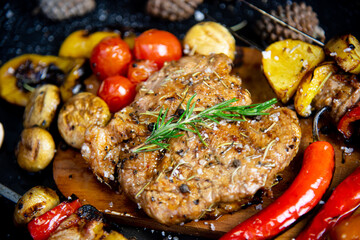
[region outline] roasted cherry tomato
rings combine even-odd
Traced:
[[[251,217],[237,226],[229,232],[224,235],[220,240],[270,239],[284,230],[293,223],[300,217],[312,209],[321,199],[330,184],[332,178],[334,167],[334,150],[331,144],[327,142],[319,141],[311,144],[307,147],[304,153],[303,164],[299,173],[289,188],[277,199],[271,204],[261,211]]]
[[[51,210],[36,218],[29,222],[28,229],[30,233],[34,240],[43,240],[48,239],[52,232],[54,232],[61,223],[64,220],[78,209],[81,205],[80,201],[81,200],[77,199],[70,202],[68,201],[63,202]]]
[[[157,65],[154,61],[148,60],[137,60],[130,64],[128,71],[128,77],[130,81],[136,84],[147,80],[150,75],[158,70],[158,66]]]
[[[131,82],[128,78],[118,75],[106,78],[101,84],[98,91],[98,96],[102,98],[108,105],[111,112],[116,112],[128,105],[134,100],[136,93],[136,85]]]
[[[155,28],[150,30],[146,31],[139,36],[135,39],[134,54],[137,59],[141,59],[152,60],[156,62],[161,69],[165,61],[169,61],[176,60],[180,59],[182,55],[182,49],[180,41],[172,34],[166,31],[156,30]]]
[[[132,55],[129,46],[119,37],[109,37],[102,40],[99,44],[95,46],[91,54],[90,62],[93,72],[102,80],[108,77],[118,75],[123,75],[127,73],[127,69],[132,59]]]

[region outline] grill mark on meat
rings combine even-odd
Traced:
[[[251,103],[250,94],[240,87],[241,80],[230,75],[231,61],[224,55],[219,55],[185,57],[177,62],[168,63],[139,87],[141,90],[132,104],[114,115],[114,119],[104,128],[94,126],[88,129],[82,149],[82,155],[97,176],[107,184],[119,183],[122,190],[142,208],[148,215],[165,224],[173,224],[195,219],[206,215],[210,209],[215,213],[236,211],[261,188],[270,188],[276,178],[277,173],[285,168],[296,154],[301,137],[299,124],[295,113],[287,108],[272,109],[267,116],[252,118],[244,122],[230,122],[223,120],[209,128],[199,126],[199,131],[207,145],[206,147],[195,133],[187,132],[181,137],[169,140],[170,146],[168,150],[141,153],[135,154],[130,149],[144,142],[151,132],[149,126],[156,121],[156,116],[142,113],[159,111],[161,107],[169,110],[168,117],[178,116],[180,110],[185,108],[184,104],[196,93],[196,108],[206,108],[229,99],[236,98],[240,100],[235,105],[247,105]],[[114,171],[118,171],[117,179],[113,180],[109,176],[115,177]],[[104,146],[108,146],[108,154],[104,150]],[[260,131],[265,127],[268,131]]]

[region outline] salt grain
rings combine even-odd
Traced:
[[[342,145],[341,150],[343,150],[345,154],[350,154],[355,150],[352,148],[348,148],[344,146],[343,147]]]
[[[271,51],[264,51],[263,50],[262,55],[264,59],[267,59],[271,58]]]

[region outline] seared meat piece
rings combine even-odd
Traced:
[[[105,222],[102,214],[95,208],[89,205],[85,205],[80,207],[76,212],[63,221],[55,231],[49,238],[49,240],[57,240],[55,239],[64,240],[68,239],[71,240],[79,240],[84,239],[88,240],[97,239],[110,239],[127,240],[122,235],[114,230],[110,230],[111,226]]]
[[[162,107],[164,109],[169,108],[168,116],[172,116],[175,112],[185,108],[186,103],[193,94],[197,93],[197,97],[193,100],[197,102],[197,108],[202,109],[212,106],[223,101],[235,98],[240,100],[234,105],[247,105],[251,104],[250,94],[245,90],[240,87],[241,83],[240,79],[234,76],[229,76],[232,66],[232,62],[226,55],[220,54],[218,55],[185,57],[176,62],[167,63],[160,71],[154,74],[145,82],[140,87],[139,92],[132,104],[114,115],[113,120],[104,128],[93,127],[88,130],[85,139],[85,143],[82,147],[82,154],[100,180],[108,184],[115,181],[115,169],[119,159],[120,150],[123,158],[135,157],[128,153],[129,149],[145,141],[145,139],[151,132],[151,126],[156,120],[156,116]],[[157,155],[160,153],[153,153]]]
[[[360,100],[360,85],[358,77],[356,75],[340,74],[335,74],[328,79],[324,85],[321,90],[315,97],[313,101],[314,106],[318,110],[328,105],[331,109],[330,115],[336,124],[347,110],[355,104]]]
[[[231,70],[231,61],[224,55],[219,55],[184,57],[176,63],[170,63],[141,86],[140,92],[132,104],[116,114],[109,124],[104,128],[94,126],[87,131],[82,149],[83,156],[99,179],[110,185],[118,181],[122,190],[142,208],[148,215],[165,224],[173,224],[199,218],[211,209],[217,208],[217,212],[229,212],[237,210],[245,200],[247,201],[261,188],[270,188],[274,181],[276,174],[287,166],[297,152],[301,136],[299,123],[295,113],[287,108],[279,108],[271,110],[269,115],[250,119],[244,122],[229,122],[222,120],[219,125],[214,123],[209,127],[199,127],[199,131],[207,145],[206,147],[195,133],[187,132],[181,137],[169,141],[170,149],[160,151],[133,153],[132,149],[143,143],[150,134],[160,108],[169,109],[168,116],[177,117],[185,109],[184,105],[196,92],[196,112],[229,99],[238,98],[237,105],[247,105],[251,103],[249,93],[240,87],[240,79],[229,75]]]

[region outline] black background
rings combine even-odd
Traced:
[[[133,28],[140,32],[145,29],[154,28],[167,30],[182,38],[188,29],[197,22],[193,17],[185,21],[179,22],[170,22],[152,18],[145,13],[144,8],[147,1],[141,0],[99,0],[94,11],[82,17],[78,17],[59,22],[49,20],[39,11],[38,2],[34,0],[18,0],[0,1],[0,66],[13,57],[27,53],[48,54],[56,55],[63,40],[72,32],[79,29],[97,29],[112,28],[121,30],[125,27]],[[0,99],[0,121],[5,127],[5,137],[3,145],[0,151],[0,182],[22,195],[32,187],[38,185],[44,185],[56,189],[52,176],[52,165],[38,173],[29,173],[23,170],[17,165],[14,153],[22,128],[22,120],[23,108],[12,105]],[[351,33],[360,38],[360,2],[347,0],[338,1],[334,0],[329,1],[320,0],[318,1],[306,1],[318,14],[320,25],[325,31],[327,39],[339,34]],[[228,26],[232,26],[246,19],[249,24],[238,33],[246,36],[261,45],[265,46],[256,35],[253,29],[254,22],[260,15],[237,1],[206,1],[198,9],[207,13]],[[0,239],[31,239],[26,231],[15,228],[12,222],[12,215],[15,204],[0,196],[1,215],[0,234]],[[167,233],[125,226],[121,226],[122,233],[128,238],[133,237],[140,239],[177,239],[203,239],[172,233]],[[274,1],[258,0],[251,2],[266,10],[274,9],[279,5],[283,5],[290,1]],[[245,45],[239,41],[237,45]]]

